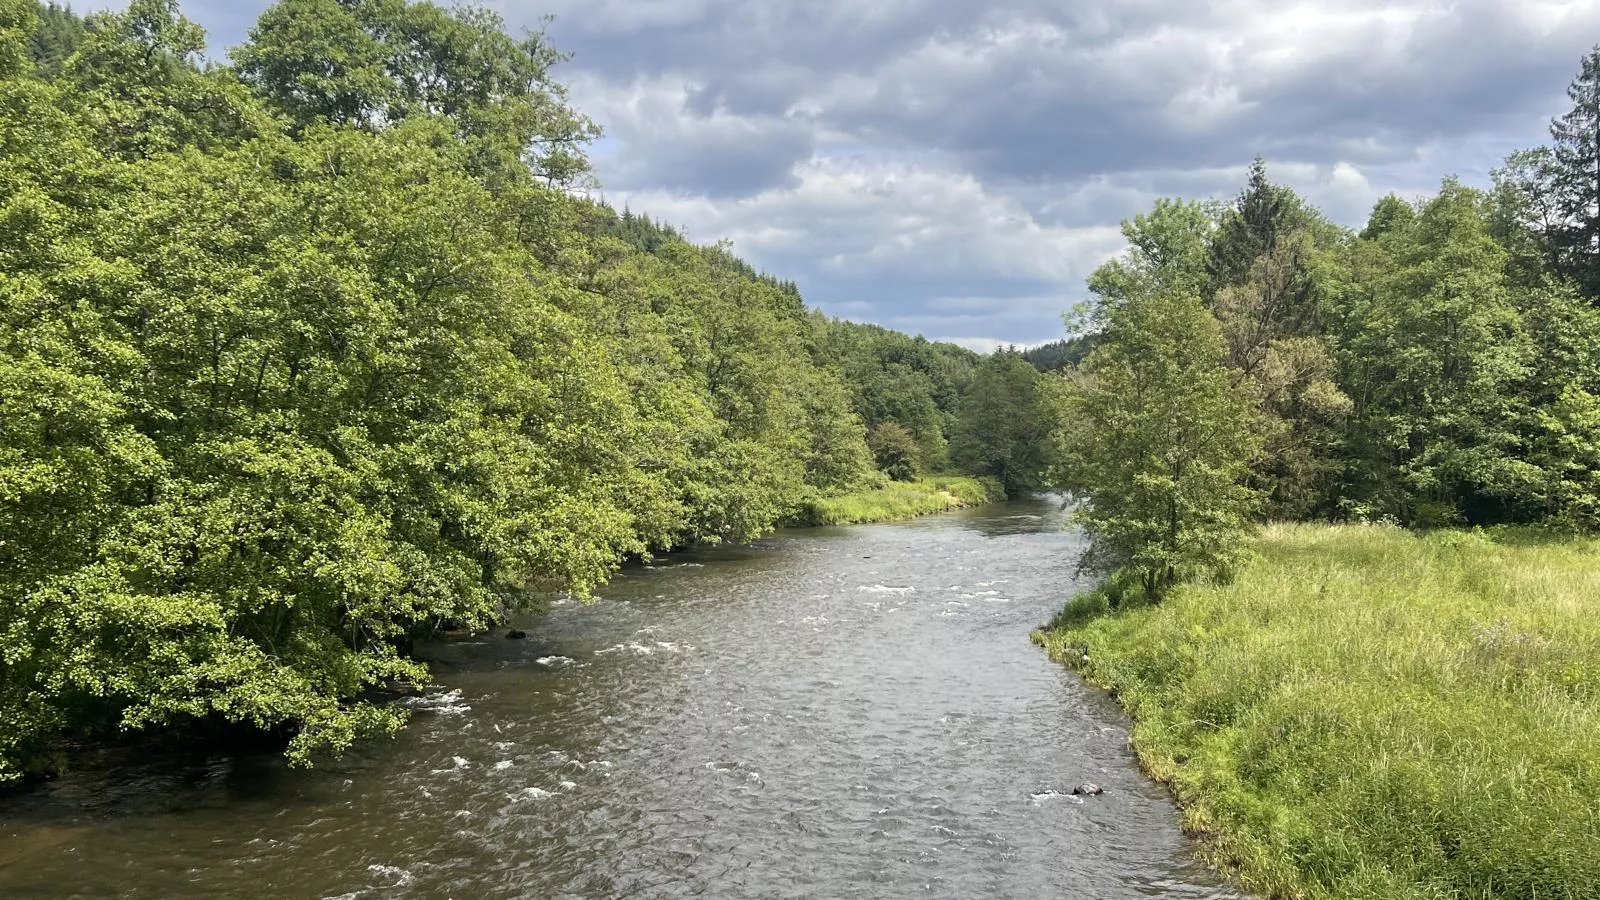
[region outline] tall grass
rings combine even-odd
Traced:
[[[797,514],[795,524],[808,525],[833,525],[896,521],[1004,499],[1004,492],[994,480],[962,476],[931,476],[912,482],[890,482],[881,488],[811,501]]]
[[[1109,613],[1095,594],[1076,600],[1038,638],[1054,655],[1115,692],[1137,722],[1131,740],[1148,772],[1172,786],[1212,862],[1234,873],[1245,886],[1268,896],[1319,898],[1600,898],[1600,540],[1548,538],[1526,532],[1438,532],[1420,536],[1384,527],[1284,525],[1266,528],[1257,555],[1230,585],[1181,587],[1166,603]]]

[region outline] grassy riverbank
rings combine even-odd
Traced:
[[[1546,538],[1524,532],[1415,534],[1381,527],[1273,526],[1263,532],[1256,557],[1230,586],[1182,587],[1163,605],[1106,614],[1097,595],[1081,597],[1037,637],[1054,655],[1114,691],[1136,720],[1132,741],[1146,770],[1172,787],[1212,860],[1263,896],[1316,898],[1598,898],[1600,889],[1600,541]]]
[[[962,476],[931,476],[912,482],[891,482],[881,488],[813,501],[807,504],[796,517],[796,525],[834,525],[897,521],[1005,499],[1004,492],[994,480]]]

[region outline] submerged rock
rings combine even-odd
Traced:
[[[506,635],[506,639],[519,640],[526,639],[527,635],[526,632],[519,630],[511,630]]]
[[[1082,796],[1099,795],[1104,793],[1102,788],[1092,783],[1085,782],[1074,788],[1072,794]]]

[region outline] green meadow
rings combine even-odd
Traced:
[[[1209,859],[1263,896],[1318,898],[1600,898],[1600,542],[1525,530],[1412,532],[1381,526],[1271,525],[1263,530],[1252,557],[1228,585],[1181,585],[1163,603],[1110,610],[1101,590],[1077,597],[1035,640],[1117,696],[1136,721],[1131,740],[1145,769],[1175,792]]]

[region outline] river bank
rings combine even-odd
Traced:
[[[288,769],[279,753],[212,753],[81,769],[0,803],[0,898],[28,900],[73,896],[186,898],[683,897],[894,900],[933,897],[1237,900],[1237,893],[1196,861],[1169,796],[1138,772],[1120,709],[1029,645],[1027,631],[1055,608],[1083,545],[1054,498],[1029,498],[891,525],[785,530],[750,544],[703,547],[624,569],[590,605],[560,596],[512,619],[528,640],[466,636],[422,644],[440,684],[395,702],[414,716],[393,739],[364,742],[310,770]],[[1106,789],[1102,797],[1071,797],[1072,787],[1089,780]]]
[[[811,501],[804,505],[791,524],[798,526],[840,525],[895,522],[1005,500],[1005,493],[996,480],[976,477],[947,475],[925,477],[912,482],[890,482],[881,488]]]
[[[212,717],[198,721],[183,720],[149,732],[127,732],[111,721],[72,737],[42,743],[38,750],[22,760],[23,777],[9,784],[0,781],[0,800],[12,789],[25,790],[42,780],[61,776],[71,768],[71,759],[121,753],[132,755],[202,755],[223,746],[246,747],[270,746],[281,752],[288,739],[286,729],[259,730],[247,723],[240,725]],[[895,523],[1006,500],[1005,493],[995,479],[951,475],[925,477],[912,482],[889,482],[882,488],[808,502],[787,526],[800,528],[839,525]],[[670,566],[707,548],[690,546],[659,554],[655,565]],[[494,625],[482,633],[485,637],[504,634],[504,626]],[[531,586],[533,590],[555,590],[549,583]],[[370,691],[367,696],[384,696],[386,691]]]
[[[1130,738],[1144,769],[1174,791],[1209,860],[1264,896],[1309,898],[1600,897],[1600,620],[1600,541],[1558,538],[1523,532],[1438,532],[1419,536],[1390,527],[1293,525],[1265,528],[1255,557],[1229,586],[1184,586],[1163,604],[1107,613],[1096,595],[1081,596],[1034,638],[1059,659],[1113,692],[1136,721]]]

